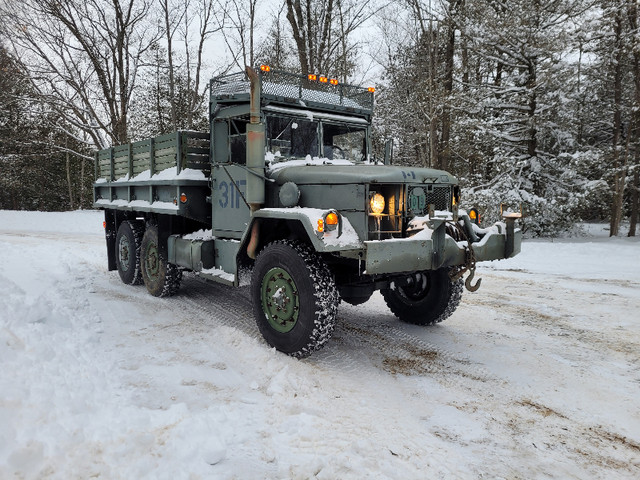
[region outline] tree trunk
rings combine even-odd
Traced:
[[[177,121],[175,88],[174,66],[173,58],[173,36],[174,28],[170,17],[173,12],[170,12],[170,8],[168,0],[164,0],[161,6],[164,12],[165,30],[165,39],[167,43],[167,56],[169,80],[169,97],[171,121],[170,130],[176,130]]]
[[[445,52],[444,69],[444,94],[442,116],[442,126],[441,139],[439,153],[439,168],[446,171],[450,170],[450,157],[451,153],[450,144],[451,118],[451,98],[453,91],[453,78],[455,45],[455,26],[451,17],[454,12],[450,12],[447,35]]]
[[[528,117],[527,121],[528,123],[527,152],[530,157],[536,157],[537,153],[537,136],[536,119],[537,97],[537,84],[536,59],[532,58],[529,62],[528,69],[528,79],[526,85],[529,97],[528,111],[527,112]]]
[[[70,210],[74,210],[74,201],[73,188],[71,174],[70,154],[67,150],[66,155],[66,175],[68,187],[69,202],[69,206]]]
[[[628,235],[630,237],[636,236],[636,232],[639,213],[640,173],[640,169],[638,168],[639,162],[636,154],[636,164],[634,170],[633,184],[632,188],[631,197],[631,208],[630,225]]]
[[[305,76],[310,73],[310,63],[307,46],[308,41],[304,15],[303,14],[300,0],[286,0],[287,10],[286,18],[287,18],[292,28],[292,35],[296,44],[298,57],[302,74]]]
[[[86,191],[85,184],[85,170],[86,160],[82,158],[81,162],[80,187],[80,199],[79,206],[81,210],[84,207],[85,203],[85,189]]]
[[[633,180],[631,194],[631,206],[630,225],[628,235],[629,237],[636,236],[637,227],[640,205],[639,206],[640,182],[640,75],[640,42],[637,35],[632,36],[634,90],[633,129],[629,132],[630,138],[633,138],[634,142],[635,160],[633,168]],[[638,32],[638,5],[636,0],[629,0],[627,4],[627,15],[632,32]]]
[[[622,122],[621,116],[622,100],[622,80],[623,72],[622,67],[623,57],[622,34],[623,21],[621,9],[617,9],[615,15],[614,33],[615,37],[616,50],[614,56],[615,60],[614,71],[614,104],[613,127],[612,145],[613,153],[613,193],[611,205],[610,220],[610,236],[618,236],[620,225],[622,218],[622,211],[625,180],[625,173],[622,168],[620,156],[620,137]]]

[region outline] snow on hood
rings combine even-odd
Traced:
[[[267,164],[267,174],[275,173],[275,172],[284,168],[300,166],[337,165],[354,165],[354,163],[347,160],[341,159],[332,160],[327,158],[311,157],[311,155],[307,155],[304,159],[299,159],[280,161],[276,159],[282,158],[280,155],[269,152],[264,156]]]

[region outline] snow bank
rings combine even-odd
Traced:
[[[489,264],[479,264],[486,268],[504,272],[513,271],[525,271],[537,274],[563,276],[584,279],[604,280],[622,278],[629,281],[640,282],[640,238],[591,238],[587,238],[564,240],[527,240],[523,242],[522,249],[523,253],[509,260],[493,262]]]
[[[54,212],[16,211],[0,210],[0,231],[21,231],[44,232],[89,234],[90,235],[100,235],[104,236],[103,221],[104,214],[100,211],[92,210],[84,210],[73,212]]]

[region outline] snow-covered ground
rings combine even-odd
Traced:
[[[324,350],[301,362],[268,349],[253,323],[247,291],[202,283],[188,276],[178,296],[166,300],[149,296],[144,287],[123,286],[116,272],[107,272],[101,212],[42,213],[0,211],[0,478],[214,479],[362,479],[367,478],[424,479],[640,478],[640,244],[637,239],[609,239],[600,232],[583,239],[526,242],[519,257],[478,268],[484,284],[476,294],[465,293],[461,307],[447,322],[428,329],[402,324],[391,315],[378,294],[360,308],[341,304],[337,331]]]

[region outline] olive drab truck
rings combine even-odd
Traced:
[[[403,321],[426,326],[449,318],[461,300],[464,284],[472,291],[480,286],[473,278],[476,262],[509,258],[520,252],[522,234],[516,223],[519,214],[505,213],[502,221],[483,229],[460,207],[458,181],[446,171],[393,165],[389,142],[383,159],[374,160],[371,151],[371,126],[375,90],[340,83],[324,76],[304,76],[263,67],[212,79],[210,83],[209,132],[184,131],[102,150],[97,153],[93,206],[104,209],[108,270],[117,270],[124,284],[143,284],[153,296],[169,296],[177,292],[185,270],[202,279],[231,286],[250,285],[255,320],[266,341],[277,350],[296,357],[305,357],[325,344],[333,332],[340,300],[355,305],[364,303],[379,289],[391,312]]]

